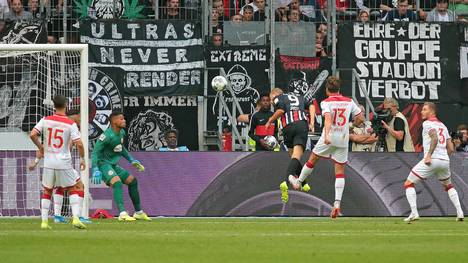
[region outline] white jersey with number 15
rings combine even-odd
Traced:
[[[70,151],[70,144],[80,139],[80,133],[75,122],[67,117],[67,116],[55,114],[55,115],[44,117],[38,122],[34,128],[36,131],[43,135],[44,157],[44,168],[57,169],[72,169],[72,159]]]

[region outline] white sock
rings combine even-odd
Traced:
[[[70,204],[72,212],[73,217],[79,217],[80,215],[80,207],[79,209],[80,202],[80,198],[78,194],[72,193],[74,194],[70,194],[69,201],[70,199]]]
[[[49,195],[49,198],[42,198],[41,201],[41,217],[42,221],[47,221],[48,219],[48,214],[51,202],[50,197]]]
[[[464,216],[463,213],[459,199],[458,194],[455,188],[450,188],[447,192],[449,197],[457,212],[457,216],[459,217],[463,217]]]
[[[65,197],[61,194],[56,194],[56,192],[53,196],[54,202],[53,201],[54,207],[54,215],[59,216],[61,216],[61,212],[63,203],[63,198]]]
[[[79,215],[80,217],[84,217],[83,214],[83,202],[84,198],[80,196],[79,197]]]
[[[340,206],[340,201],[341,201],[345,185],[345,178],[336,178],[335,181],[335,200],[334,207],[339,208]]]
[[[303,167],[301,171],[300,175],[298,179],[300,183],[304,182],[309,175],[313,172],[314,166],[309,163],[310,162],[306,162],[306,163]]]
[[[417,207],[417,200],[416,191],[414,187],[409,187],[407,188],[406,189],[406,196],[411,209],[411,213],[416,215],[418,214]]]

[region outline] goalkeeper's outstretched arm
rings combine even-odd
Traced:
[[[92,167],[97,167],[99,158],[102,154],[102,152],[104,148],[104,143],[102,140],[98,139],[97,142],[94,147],[92,154]]]

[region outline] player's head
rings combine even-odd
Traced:
[[[325,86],[327,95],[340,92],[340,89],[341,83],[340,79],[334,76],[331,76],[327,78]]]
[[[80,119],[80,113],[79,109],[68,109],[66,113],[67,117],[71,119],[76,123],[79,128],[80,126],[81,117]]]
[[[425,102],[421,111],[421,116],[423,120],[425,120],[432,117],[435,117],[437,113],[437,108],[435,104],[436,103],[430,102]]]
[[[112,126],[118,128],[125,128],[126,126],[126,122],[123,113],[120,111],[113,111],[110,115],[110,121]]]
[[[164,137],[168,148],[175,148],[177,147],[178,135],[178,131],[175,129],[171,129],[166,131],[165,130]]]
[[[260,109],[260,110],[265,111],[269,111],[271,107],[271,103],[270,98],[268,93],[262,93],[260,96],[259,100],[258,98],[258,103],[257,103]]]
[[[383,109],[387,109],[390,110],[392,115],[394,116],[399,110],[399,104],[397,100],[393,98],[389,97],[388,97],[384,99],[383,105]]]
[[[67,104],[67,98],[65,96],[61,95],[55,95],[53,99],[54,108],[58,111],[65,111]]]
[[[283,94],[283,90],[279,88],[275,88],[271,90],[270,94],[270,98],[271,102],[277,97]]]

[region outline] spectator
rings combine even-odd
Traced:
[[[211,12],[211,23],[212,33],[217,33],[222,34],[222,32],[223,32],[221,23],[219,21],[219,17],[217,9],[212,9]]]
[[[9,17],[9,0],[0,0],[0,21],[5,19]]]
[[[352,151],[362,151],[371,152],[375,151],[376,141],[377,143],[378,137],[374,132],[370,121],[366,120],[358,126],[350,129],[350,133],[349,138],[352,143],[352,148],[351,146]],[[364,106],[358,105],[362,112],[365,112]]]
[[[265,9],[266,5],[265,0],[254,0],[254,3],[257,8],[258,9],[254,12],[253,21],[265,21]]]
[[[323,33],[319,32],[317,32],[316,35],[316,43],[315,47],[316,53],[316,57],[323,57],[327,56],[327,54],[323,46],[324,44],[324,40]]]
[[[251,3],[248,3],[241,8],[240,13],[242,15],[244,15],[245,9],[247,6],[251,6],[253,10],[253,13],[257,11],[258,9],[258,8],[255,3],[255,1],[248,1]]]
[[[254,8],[250,5],[247,5],[243,7],[243,13],[241,14],[243,17],[243,21],[253,21],[254,12]]]
[[[457,127],[457,134],[461,136],[460,137],[454,138],[452,138],[454,144],[457,152],[468,152],[468,126],[462,124]]]
[[[171,129],[167,131],[166,131],[164,136],[165,138],[166,143],[166,147],[161,147],[160,146],[159,151],[165,152],[170,151],[189,151],[189,149],[185,146],[177,146],[178,144],[178,136],[179,134],[177,130],[175,129]]]
[[[369,10],[365,9],[363,9],[359,11],[358,20],[358,21],[363,22],[369,22],[370,15]]]
[[[180,6],[180,0],[167,0],[166,3],[166,7],[164,7],[160,8],[159,13],[159,18],[162,19],[177,19],[182,20],[191,19],[195,18],[195,16],[191,9],[182,9]]]
[[[287,14],[289,9],[287,6],[281,6],[275,10],[275,21],[278,22],[287,22],[288,20]]]
[[[24,8],[21,0],[12,0],[11,3],[10,19],[13,20],[27,20],[32,19],[32,16],[30,12],[26,11],[24,11]]]
[[[219,16],[218,19],[220,21],[228,21],[229,15],[229,10],[227,9],[225,9],[223,0],[213,0],[212,8],[217,10],[218,16]]]
[[[222,34],[216,33],[217,34],[213,34],[212,39],[212,45],[215,47],[221,47],[223,43],[223,38]]]
[[[414,147],[410,132],[408,123],[406,118],[399,110],[399,105],[396,99],[390,98],[385,98],[383,105],[383,108],[389,110],[391,114],[392,118],[390,122],[386,123],[382,121],[383,128],[387,130],[386,140],[387,148],[388,152],[402,152],[400,151],[409,152],[414,152]]]
[[[436,6],[427,16],[426,21],[431,22],[453,22],[457,21],[458,18],[454,11],[448,10],[448,0],[437,0],[437,2]]]
[[[385,21],[417,21],[417,18],[414,12],[409,9],[409,7],[408,0],[398,0],[398,5],[397,10],[393,9],[388,13],[386,18]]]
[[[39,0],[28,0],[28,10],[31,14],[33,18],[41,18],[41,16],[39,6]]]
[[[300,13],[299,9],[290,9],[289,12],[288,16],[288,20],[289,22],[293,22],[296,23],[300,21]]]
[[[239,14],[231,16],[231,20],[233,23],[240,24],[243,20],[243,16]]]
[[[52,35],[48,35],[47,38],[47,43],[50,44],[55,44],[57,43],[57,39],[56,37]]]
[[[263,137],[270,135],[274,136],[277,132],[276,125],[272,125],[268,127],[264,126],[273,114],[271,110],[271,104],[269,94],[265,93],[260,95],[259,101],[256,104],[260,106],[259,110],[253,113],[250,118],[250,122],[249,137],[255,141],[255,151],[265,151],[272,150],[270,146],[266,142]]]

